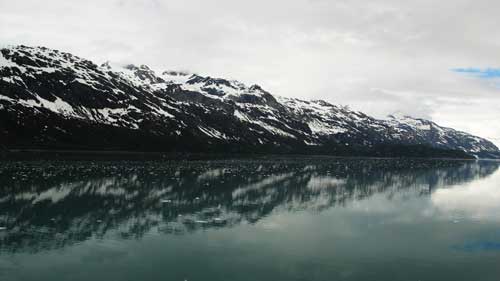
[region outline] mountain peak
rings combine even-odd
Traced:
[[[148,66],[143,64],[138,66],[137,66],[133,64],[128,64],[124,66],[125,69],[132,70],[137,70],[152,71]]]
[[[171,70],[167,70],[163,72],[162,71],[162,75],[173,76],[177,76],[182,77],[191,75],[190,74],[190,73],[186,71],[179,71]]]

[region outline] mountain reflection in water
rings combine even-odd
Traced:
[[[169,235],[177,235],[208,228],[225,228],[240,224],[255,223],[274,212],[317,211],[344,206],[377,195],[383,195],[388,201],[395,196],[421,197],[446,192],[446,188],[489,176],[499,168],[497,162],[422,160],[385,160],[381,159],[363,160],[325,160],[236,161],[188,162],[28,162],[0,163],[0,226],[5,227],[0,233],[0,250],[11,252],[32,252],[63,247],[92,238],[102,238],[108,235],[117,235],[120,239],[139,238],[153,231]],[[432,200],[441,200],[439,196]]]

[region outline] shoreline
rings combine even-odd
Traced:
[[[70,160],[78,161],[82,160],[95,161],[172,161],[223,160],[281,160],[304,159],[312,159],[316,160],[327,159],[394,159],[440,160],[467,161],[499,161],[499,159],[477,159],[463,158],[441,157],[421,157],[401,156],[389,157],[336,155],[320,154],[291,154],[241,153],[203,153],[171,152],[136,151],[114,150],[59,150],[37,149],[11,149],[0,152],[0,161],[45,160]]]

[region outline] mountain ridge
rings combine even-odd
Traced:
[[[0,49],[0,128],[1,144],[6,147],[65,148],[110,148],[138,150],[151,149],[166,151],[282,152],[287,153],[297,152],[342,155],[388,156],[377,154],[377,149],[383,146],[406,147],[414,148],[424,146],[434,149],[437,155],[446,150],[462,151],[475,157],[488,158],[500,157],[499,149],[490,141],[459,131],[441,126],[431,121],[407,116],[400,118],[377,119],[358,111],[319,100],[311,101],[275,96],[256,84],[248,86],[236,80],[229,80],[180,71],[164,71],[159,74],[145,65],[127,65],[121,68],[107,63],[98,65],[93,62],[68,53],[41,47],[21,46]]]

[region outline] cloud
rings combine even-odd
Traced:
[[[500,2],[463,0],[421,1],[375,0],[371,1],[353,0],[277,0],[273,1],[195,0],[174,1],[170,0],[94,0],[82,1],[58,0],[44,1],[30,0],[16,1],[0,0],[0,44],[42,45],[71,52],[98,62],[109,60],[121,63],[146,64],[157,70],[172,69],[188,69],[194,72],[240,80],[247,83],[257,83],[273,93],[285,96],[326,100],[345,105],[381,117],[396,111],[433,119],[439,123],[452,124],[457,128],[482,136],[500,138],[500,132],[486,120],[500,121],[500,113],[495,113],[500,103],[500,93],[495,79],[475,79],[497,75],[499,37],[496,30],[500,20],[496,12],[500,7]],[[475,66],[476,73],[459,71],[459,66]]]

